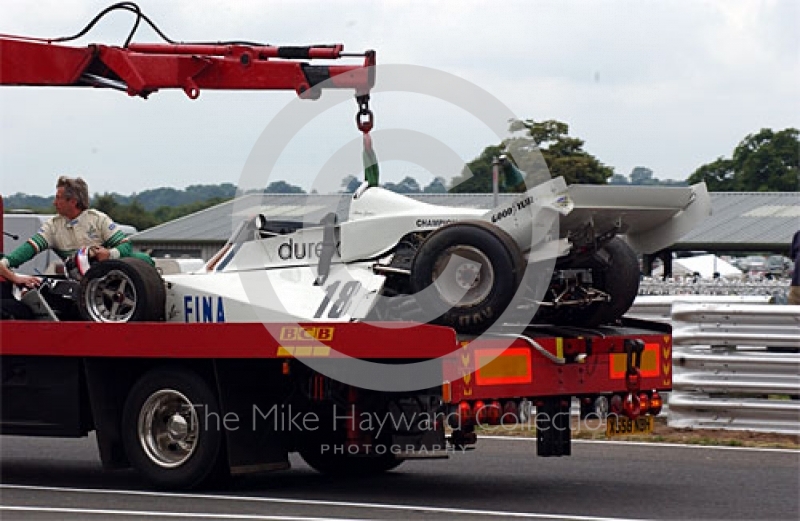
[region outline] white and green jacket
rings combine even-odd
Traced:
[[[0,262],[11,268],[15,268],[26,262],[39,253],[47,249],[52,249],[63,261],[74,255],[81,247],[101,246],[110,250],[111,259],[134,256],[131,243],[110,217],[102,212],[92,209],[86,209],[79,216],[71,220],[58,214],[45,222],[40,230],[26,242],[5,256]]]

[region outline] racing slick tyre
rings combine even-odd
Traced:
[[[156,269],[143,260],[135,258],[122,258],[96,263],[87,271],[81,282],[78,300],[78,306],[81,317],[85,320],[97,322],[119,322],[162,321],[165,315],[165,286]]]
[[[12,284],[3,280],[0,284],[0,320],[30,320],[34,319],[34,315],[32,311],[28,306],[14,298]]]
[[[464,221],[443,226],[430,234],[420,246],[412,262],[410,281],[416,299],[426,315],[434,314],[438,317],[435,322],[455,328],[459,332],[477,334],[489,328],[504,311],[515,295],[525,270],[526,262],[518,246],[505,231],[489,223],[478,221]]]
[[[593,287],[608,294],[610,298],[610,302],[598,302],[582,308],[566,308],[556,313],[555,322],[559,324],[592,327],[603,324],[615,322],[623,316],[631,306],[638,293],[640,278],[640,273],[637,255],[623,239],[615,237],[606,244],[598,253],[593,261],[592,272]]]
[[[34,316],[32,311],[25,304],[14,299],[0,299],[0,321],[11,320],[33,320]]]
[[[216,396],[204,379],[194,372],[180,368],[164,368],[154,369],[146,373],[134,384],[125,402],[122,420],[122,440],[126,455],[131,465],[155,486],[165,489],[191,489],[217,478],[226,467],[223,433],[219,422],[213,420],[219,417],[220,409]]]

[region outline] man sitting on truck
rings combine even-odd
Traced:
[[[47,248],[52,248],[59,257],[65,261],[72,257],[82,248],[88,248],[90,259],[100,262],[123,257],[137,257],[154,266],[152,259],[144,253],[133,252],[131,243],[109,216],[95,209],[89,209],[89,195],[87,183],[81,178],[73,178],[61,176],[56,183],[57,190],[53,203],[58,214],[46,221],[40,230],[26,242],[0,260],[0,276],[13,283],[30,288],[36,287],[42,282],[39,277],[15,273],[11,268],[16,268]]]

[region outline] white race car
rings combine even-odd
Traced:
[[[379,321],[394,320],[432,322],[450,326],[462,333],[481,333],[494,323],[524,320],[589,327],[618,320],[628,310],[637,293],[640,273],[636,252],[653,253],[671,245],[710,213],[710,200],[704,184],[672,188],[566,185],[560,177],[533,188],[490,211],[432,205],[364,183],[351,197],[346,219],[339,220],[332,211],[316,225],[269,220],[260,214],[243,221],[227,244],[198,271],[161,276],[136,258],[95,264],[82,279],[77,301],[83,318],[98,321],[164,320],[174,322],[250,322]]]

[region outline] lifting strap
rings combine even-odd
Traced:
[[[356,117],[357,127],[363,134],[363,162],[365,179],[370,187],[379,186],[379,167],[377,158],[372,143],[371,137],[369,133],[372,129],[374,120],[372,111],[369,108],[369,95],[363,95],[356,98],[359,105],[359,111]]]

